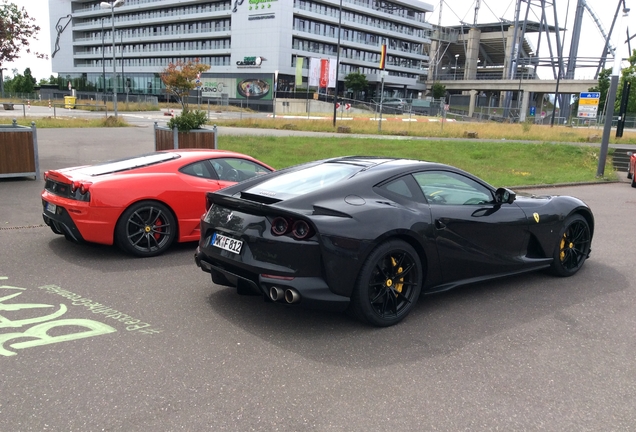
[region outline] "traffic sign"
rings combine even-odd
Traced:
[[[530,116],[534,117],[536,114],[536,107],[532,106],[534,107],[530,107],[530,113],[529,111]]]
[[[579,98],[579,104],[578,108],[577,117],[584,118],[597,118],[598,105],[600,100],[600,92],[581,92]]]
[[[600,99],[600,92],[581,92],[580,94],[580,98],[583,99]]]
[[[345,106],[345,110],[349,110],[351,108],[351,104],[350,103],[346,103]]]

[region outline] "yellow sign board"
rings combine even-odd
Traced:
[[[593,98],[587,99],[583,98],[579,100],[579,105],[598,105],[599,103],[599,99],[591,99]]]

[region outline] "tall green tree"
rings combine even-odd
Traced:
[[[9,93],[33,93],[36,82],[36,79],[32,76],[30,68],[26,68],[23,74],[19,74],[15,68],[13,71],[14,75],[13,78],[5,81],[5,91]]]
[[[368,81],[365,75],[361,73],[357,72],[353,72],[345,76],[345,87],[350,90],[354,92],[354,99],[358,99],[359,93],[363,91],[366,91],[369,85]]]
[[[13,79],[9,80],[7,83],[5,90],[10,93],[33,93],[33,89],[35,86],[36,81],[31,74],[31,68],[26,68],[23,75],[14,72]]]
[[[33,40],[37,40],[37,34],[41,28],[35,24],[35,19],[29,16],[24,7],[20,8],[15,4],[7,1],[9,0],[0,0],[0,68],[3,64],[11,62],[17,58],[23,50],[27,53],[31,53],[30,44]],[[47,59],[47,55],[33,52],[38,57]]]
[[[621,98],[623,93],[623,88],[626,86],[627,82],[631,82],[630,92],[628,96],[627,113],[636,113],[636,49],[634,49],[628,60],[629,66],[621,70],[621,76],[617,92],[616,103],[615,109],[618,111],[620,107]]]
[[[622,69],[616,96],[615,108],[615,112],[618,112],[620,105],[623,89],[628,81],[631,82],[630,94],[628,98],[627,113],[636,113],[636,49],[631,52],[633,54],[628,58],[629,66]],[[608,68],[602,70],[599,74],[598,81],[598,85],[588,90],[600,93],[599,108],[598,107],[599,112],[604,112],[604,105],[610,86],[610,79],[612,71],[612,68]]]

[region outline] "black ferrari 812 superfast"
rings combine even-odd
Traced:
[[[348,310],[360,319],[375,326],[392,326],[410,313],[420,295],[447,290],[460,285],[547,268],[557,276],[571,276],[581,268],[590,254],[594,223],[592,211],[582,200],[568,196],[521,196],[506,188],[495,188],[469,173],[448,165],[415,160],[356,156],[316,161],[253,178],[207,195],[207,211],[201,221],[201,237],[195,256],[196,264],[210,274],[215,284],[235,287],[240,294],[257,294],[269,301],[329,310]]]

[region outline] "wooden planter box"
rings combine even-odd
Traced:
[[[155,133],[155,151],[178,149],[198,148],[203,149],[217,149],[217,129],[215,125],[212,129],[197,129],[186,132],[178,132],[177,128],[171,129],[164,127],[159,127],[155,121],[154,129]]]
[[[0,125],[0,178],[15,177],[25,177],[34,176],[36,180],[40,180],[37,140],[37,135],[35,122],[32,122],[30,128],[17,125],[15,118],[12,125]]]

